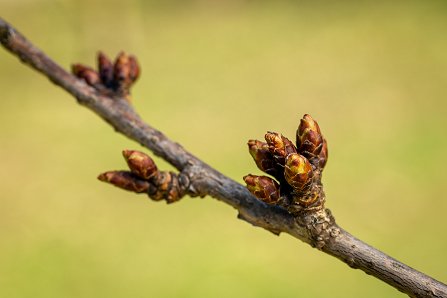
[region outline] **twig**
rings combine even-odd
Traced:
[[[300,218],[292,215],[282,208],[265,204],[253,196],[245,187],[220,173],[187,151],[180,145],[170,140],[161,132],[153,128],[141,119],[127,100],[104,95],[66,71],[28,41],[10,25],[0,18],[0,41],[5,48],[18,57],[26,64],[32,67],[71,94],[83,105],[95,112],[119,132],[141,144],[170,163],[189,179],[189,185],[188,194],[202,196],[209,195],[232,206],[239,211],[238,218],[277,234],[285,232],[343,261],[353,268],[359,269],[378,278],[412,297],[447,297],[447,286],[440,282],[390,257],[378,250],[364,243],[336,225],[328,209],[324,209],[319,214]],[[312,229],[318,228],[318,216],[324,217],[331,222],[330,236],[321,243],[315,240],[315,234]]]

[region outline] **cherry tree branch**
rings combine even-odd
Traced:
[[[192,196],[210,196],[230,205],[238,210],[238,218],[277,234],[284,232],[313,246],[328,254],[336,257],[352,267],[363,271],[378,278],[412,297],[447,297],[447,286],[436,280],[396,260],[356,238],[338,226],[328,209],[324,209],[297,217],[280,207],[269,205],[257,199],[243,186],[214,169],[187,151],[179,144],[171,140],[162,133],[142,120],[125,98],[112,97],[101,92],[69,73],[38,49],[10,25],[0,18],[0,41],[3,46],[24,63],[33,68],[75,97],[80,104],[90,109],[112,126],[116,131],[141,144],[171,164],[184,176],[189,180],[187,193]],[[325,231],[324,236],[321,231]]]

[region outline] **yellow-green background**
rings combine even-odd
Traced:
[[[330,157],[324,177],[328,202],[340,225],[365,241],[398,259],[442,281],[447,282],[446,183],[447,145],[447,5],[442,1],[159,1],[64,1],[0,0],[0,14],[67,69],[72,62],[93,64],[96,50],[101,49],[113,56],[121,49],[136,54],[142,67],[142,76],[133,91],[135,107],[148,122],[227,175],[239,181],[247,172],[258,173],[246,149],[247,138],[261,138],[267,130],[279,131],[293,138],[300,116],[308,112],[318,120],[328,141]],[[236,219],[236,211],[214,199],[187,199],[172,205],[151,202],[144,196],[137,196],[98,182],[96,177],[101,171],[126,168],[120,152],[124,148],[142,148],[118,134],[91,112],[81,107],[66,93],[1,49],[0,64],[0,297],[394,297],[402,295],[387,285],[286,235],[276,236]]]

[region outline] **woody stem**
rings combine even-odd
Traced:
[[[55,84],[61,87],[76,98],[80,104],[90,109],[112,126],[117,131],[143,145],[187,175],[190,180],[190,188],[199,195],[209,195],[234,207],[239,213],[239,218],[277,234],[285,232],[309,244],[313,244],[315,235],[309,231],[310,226],[301,224],[303,219],[296,218],[281,208],[266,205],[251,195],[245,187],[222,174],[188,152],[180,145],[167,138],[164,134],[143,121],[129,104],[124,100],[116,100],[100,94],[94,89],[67,72],[33,45],[4,20],[0,19],[0,41],[4,47],[27,64],[48,78]],[[447,289],[446,285],[397,261],[376,249],[360,241],[342,229],[329,240],[325,242],[321,250],[338,258],[352,267],[360,269],[380,279],[412,297],[447,297]],[[327,210],[320,210],[322,217],[326,216]],[[328,228],[339,228],[334,224]]]

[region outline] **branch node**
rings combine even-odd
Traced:
[[[317,122],[310,115],[305,114],[301,120],[296,135],[296,144],[280,134],[275,132],[268,132],[265,136],[266,143],[255,140],[249,140],[248,144],[250,153],[259,169],[273,176],[277,180],[264,176],[248,175],[244,177],[248,190],[262,201],[272,205],[279,205],[295,216],[301,216],[302,213],[317,212],[324,209],[325,196],[321,182],[321,174],[328,158],[327,145]]]
[[[193,197],[202,194],[197,193],[195,189],[191,186],[190,179],[187,172],[183,171],[178,174],[171,171],[159,171],[153,160],[149,156],[142,152],[134,150],[124,150],[123,155],[128,165],[130,171],[110,171],[99,175],[97,179],[109,183],[126,190],[138,193],[147,193],[150,198],[155,201],[160,201],[164,200],[169,204],[180,200],[187,194]]]
[[[334,240],[340,234],[340,230],[336,224],[334,218],[331,213],[329,209],[324,208],[316,211],[314,210],[300,213],[300,216],[296,216],[295,218],[297,222],[300,226],[304,227],[308,234],[308,239],[310,239],[310,244],[314,247],[321,250],[329,242]]]

